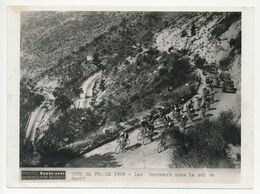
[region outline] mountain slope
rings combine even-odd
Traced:
[[[169,110],[172,105],[178,103],[183,97],[186,101],[196,94],[201,83],[199,70],[210,66],[214,66],[221,70],[231,70],[231,76],[235,83],[238,95],[240,95],[241,19],[240,13],[218,13],[214,12],[206,13],[182,13],[178,14],[153,12],[134,12],[132,13],[116,13],[94,14],[94,18],[100,18],[109,16],[104,25],[100,27],[94,25],[93,30],[86,32],[85,26],[92,26],[87,25],[83,15],[68,15],[66,20],[58,13],[42,15],[38,20],[42,17],[44,24],[50,16],[55,18],[42,29],[34,23],[29,23],[37,26],[35,32],[47,29],[39,39],[33,39],[37,49],[31,49],[32,42],[22,42],[24,50],[44,56],[42,62],[53,61],[52,65],[40,65],[33,56],[31,65],[41,67],[35,71],[39,76],[34,79],[36,85],[34,89],[39,92],[48,92],[53,94],[55,98],[50,106],[56,110],[53,121],[46,121],[48,129],[41,129],[41,138],[35,139],[36,150],[46,157],[55,156],[63,150],[66,154],[71,155],[82,153],[82,145],[84,150],[91,150],[94,146],[100,145],[117,136],[123,128],[121,124],[134,121],[132,125],[138,124],[139,117],[145,117],[147,113],[152,111],[158,106],[164,106]],[[90,109],[79,109],[74,106],[81,95],[81,87],[95,72],[99,75],[95,82],[90,85],[89,91],[93,91],[89,105]],[[68,28],[70,35],[67,40],[63,33]],[[30,66],[30,62],[25,65],[24,71],[34,73],[26,68]],[[96,29],[103,28],[95,38]],[[111,133],[102,134],[108,127]],[[73,31],[75,25],[83,26]],[[226,99],[225,105],[234,97]],[[84,33],[91,34],[89,39]],[[93,15],[88,13],[86,17],[90,17]],[[237,111],[238,118],[241,112]],[[224,99],[222,94],[219,99]]]
[[[21,15],[21,65],[22,75],[26,75],[26,77],[37,77],[40,73],[56,64],[58,60],[65,57],[70,53],[78,49],[81,45],[91,41],[95,37],[107,31],[109,27],[118,23],[123,15],[118,12],[45,12],[23,12]]]

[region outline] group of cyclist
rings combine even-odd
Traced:
[[[140,124],[140,132],[143,137],[148,136],[151,140],[155,129],[155,121],[160,120],[164,126],[160,132],[159,137],[161,144],[166,145],[166,141],[169,131],[175,130],[184,131],[188,121],[191,121],[193,124],[193,119],[195,115],[196,111],[201,110],[200,115],[201,119],[205,117],[206,113],[210,109],[210,105],[214,102],[215,93],[211,84],[209,83],[208,87],[203,88],[202,95],[193,99],[191,99],[186,102],[185,99],[181,99],[179,103],[171,106],[169,110],[162,106],[157,108],[156,111],[151,111],[148,115],[144,117]],[[122,141],[123,145],[127,140],[129,135],[125,130],[119,135],[118,141]]]

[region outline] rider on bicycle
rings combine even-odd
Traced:
[[[159,137],[162,144],[165,145],[166,144],[167,134],[165,130],[163,130],[160,135]]]
[[[211,100],[210,100],[212,104],[214,102],[215,92],[213,91],[211,91],[211,97],[210,95]]]
[[[141,123],[141,124],[144,129],[144,134],[151,133],[154,131],[154,127],[151,121],[149,120],[143,120]]]
[[[122,131],[119,136],[117,142],[118,142],[122,143],[123,147],[126,145],[126,142],[129,137],[129,135],[126,131]]]

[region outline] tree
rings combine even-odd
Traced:
[[[78,96],[82,93],[83,93],[83,89],[81,88],[75,87],[72,89],[75,95]]]
[[[96,66],[100,66],[99,65],[101,62],[101,60],[98,52],[95,52],[93,55],[93,62]]]
[[[191,28],[191,36],[192,36],[196,35],[196,31],[195,22],[193,22]]]
[[[55,100],[55,107],[56,105],[58,109],[65,110],[71,106],[72,104],[72,102],[66,95],[62,94],[58,96],[57,96]]]
[[[197,53],[194,58],[195,67],[198,68],[204,68],[204,65],[208,62],[204,59],[206,58],[201,58]]]
[[[181,32],[181,36],[182,38],[187,36],[188,34],[186,30],[184,30]]]

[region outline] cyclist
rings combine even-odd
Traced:
[[[204,118],[206,113],[206,103],[204,102],[201,107],[201,117]]]
[[[180,113],[180,106],[176,105],[174,105],[174,111],[178,116]]]
[[[167,134],[165,130],[163,130],[160,135],[160,137],[159,135],[160,141],[162,144],[163,145],[165,146],[166,144]]]
[[[187,106],[188,110],[190,110],[194,109],[194,104],[192,99],[189,100],[191,101],[189,101]]]
[[[153,123],[148,121],[148,123],[147,128],[149,133],[153,133],[154,129],[155,129]]]
[[[181,114],[181,108],[180,107],[175,105],[175,110],[174,108],[175,115],[174,113],[175,119],[178,121],[176,122],[180,122]]]
[[[125,131],[122,131],[119,136],[117,142],[121,143],[123,148],[124,147],[125,147],[127,139],[129,138],[129,134]]]
[[[153,121],[154,119],[154,115],[151,111],[151,113],[149,113],[148,118],[148,120]]]
[[[215,92],[213,91],[211,91],[211,95],[210,98],[212,100],[210,100],[212,104],[214,102]]]
[[[184,128],[188,119],[185,115],[182,115],[181,118],[181,124]]]
[[[145,120],[143,122],[142,120],[142,124],[141,122],[143,129],[144,127],[144,134],[153,133],[154,129],[154,127],[151,121]]]
[[[210,108],[211,100],[211,96],[209,95],[205,98],[205,101],[204,105],[205,103],[205,107],[208,111]]]

